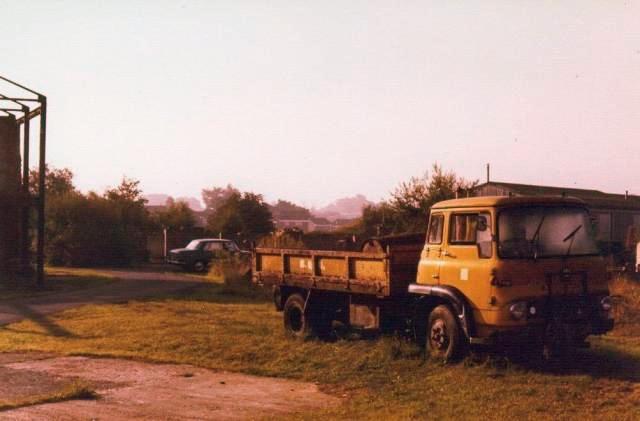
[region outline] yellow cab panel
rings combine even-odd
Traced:
[[[578,313],[600,311],[599,301],[608,295],[607,277],[604,262],[597,249],[587,208],[580,199],[560,197],[478,197],[449,200],[432,206],[426,241],[418,268],[417,284],[453,287],[463,294],[472,310],[476,334],[481,337],[534,325],[542,325],[559,312],[572,320],[580,318],[569,312],[574,310]],[[595,333],[609,328],[600,319],[593,323],[604,326],[586,327]]]

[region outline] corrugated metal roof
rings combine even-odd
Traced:
[[[640,210],[640,196],[607,193],[597,190],[562,187],[532,185],[500,182],[489,182],[477,186],[473,191],[477,193],[483,190],[490,190],[491,188],[500,189],[517,196],[568,196],[577,197],[585,201],[591,208],[608,208],[626,210]]]

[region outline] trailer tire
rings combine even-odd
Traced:
[[[311,325],[305,314],[305,299],[299,294],[296,293],[289,296],[286,301],[283,308],[284,318],[284,328],[287,333],[297,338],[305,339],[312,335]]]
[[[426,335],[426,349],[432,357],[440,359],[445,363],[453,361],[460,355],[462,346],[461,334],[459,326],[449,308],[444,305],[439,305],[430,312],[428,319]]]

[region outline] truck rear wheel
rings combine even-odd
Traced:
[[[433,309],[429,315],[427,327],[426,348],[430,355],[440,359],[444,362],[449,362],[455,359],[459,355],[462,345],[459,326],[449,308],[444,305],[439,305]]]
[[[305,315],[305,299],[299,294],[293,294],[288,297],[284,305],[283,311],[284,313],[284,327],[286,332],[297,338],[308,338],[311,334],[311,326]]]

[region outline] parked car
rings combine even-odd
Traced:
[[[167,259],[168,263],[182,266],[186,270],[197,272],[205,272],[212,260],[231,255],[236,255],[250,259],[251,253],[247,251],[241,250],[235,241],[227,239],[206,238],[204,239],[195,239],[189,242],[185,248],[174,249],[169,252]]]

